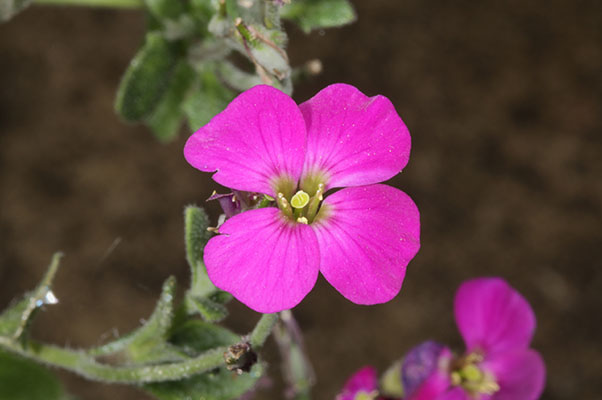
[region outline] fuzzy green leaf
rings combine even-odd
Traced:
[[[230,345],[234,344],[240,340],[239,336],[225,328],[195,319],[191,319],[183,323],[173,331],[169,342],[180,348],[190,357],[194,357],[206,351],[217,347]]]
[[[259,364],[252,367],[250,372],[239,375],[235,372],[222,368],[206,373],[195,376],[186,380],[145,385],[145,389],[155,396],[158,400],[190,400],[194,399],[213,400],[229,400],[236,399],[253,388],[256,382],[262,373],[263,366]]]
[[[186,8],[186,3],[181,0],[144,0],[144,4],[154,17],[160,20],[165,19],[176,19],[180,15],[185,12]]]
[[[61,256],[62,258],[62,253],[56,253],[53,257],[47,271],[35,290],[26,294],[22,299],[6,310],[0,316],[0,336],[8,337],[11,341],[20,339],[27,334],[27,331],[35,313],[41,306],[48,304],[54,304],[58,301],[51,290],[52,281],[58,270]]]
[[[175,315],[174,308],[174,301],[176,282],[174,277],[170,277],[164,283],[161,295],[152,314],[146,323],[135,331],[116,340],[89,351],[90,355],[103,356],[120,353],[125,363],[131,365],[145,363],[151,363],[183,360],[187,355],[169,342],[174,324]]]
[[[222,304],[205,297],[200,297],[189,295],[187,298],[188,301],[187,304],[189,311],[194,311],[201,315],[202,319],[208,322],[218,322],[222,320],[228,316],[228,311],[226,307]]]
[[[13,400],[62,400],[67,398],[64,393],[61,384],[53,374],[45,368],[33,362],[13,354],[0,351],[0,399]]]
[[[296,23],[307,33],[315,29],[334,27],[345,25],[355,21],[356,16],[352,6],[347,0],[295,0],[282,8],[281,17],[292,20]]]
[[[32,0],[0,0],[0,22],[4,22],[7,21],[26,8],[32,3]]]
[[[144,385],[145,389],[161,400],[185,400],[189,399],[222,400],[235,399],[252,388],[256,381],[262,374],[262,365],[255,365],[250,372],[240,375],[222,368],[207,373],[196,375],[191,378],[180,381],[156,383]],[[185,351],[189,356],[194,357],[203,352],[216,347],[234,344],[239,340],[238,336],[224,328],[196,320],[189,320],[172,333],[171,343]]]
[[[165,92],[167,91],[173,71],[177,63],[177,57],[173,46],[158,32],[148,32],[145,43],[132,60],[121,81],[117,94],[115,106],[116,111],[127,121],[136,122],[150,116],[156,108]]]
[[[207,230],[210,225],[210,221],[208,216],[204,209],[196,206],[190,205],[185,208],[185,236],[187,260],[190,266],[194,267],[203,262],[203,250],[207,242],[214,234]]]
[[[174,277],[170,277],[165,281],[160,298],[153,313],[147,322],[140,328],[132,334],[126,352],[129,359],[136,363],[174,361],[183,359],[183,354],[176,348],[167,342],[170,337],[173,324],[174,314],[174,301],[176,282]]]
[[[200,78],[199,87],[191,93],[183,105],[184,111],[187,117],[190,129],[194,131],[209,122],[215,115],[223,110],[235,96],[233,92],[224,86],[217,78],[215,74],[212,70],[202,71]]]
[[[190,89],[195,77],[195,72],[186,60],[182,59],[177,65],[169,82],[168,87],[154,111],[145,121],[150,127],[155,135],[160,141],[165,142],[172,140],[177,136],[183,117],[182,105],[186,96]]]
[[[201,315],[205,321],[214,322],[219,321],[227,316],[227,311],[223,305],[227,301],[221,301],[211,298],[220,292],[209,279],[205,267],[203,260],[203,251],[206,243],[214,235],[206,229],[209,227],[209,218],[204,209],[192,205],[185,208],[185,237],[187,258],[191,271],[191,286],[186,295],[186,303],[189,313],[197,313]]]

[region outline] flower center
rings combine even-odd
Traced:
[[[325,188],[325,184],[319,183],[313,196],[302,190],[298,191],[288,199],[284,193],[280,192],[277,195],[276,203],[278,207],[289,219],[298,223],[308,224],[312,223],[315,219],[319,210],[322,201]]]
[[[367,392],[362,390],[358,392],[354,396],[353,400],[372,400],[376,399],[378,395],[378,391],[374,390],[375,391]]]
[[[486,371],[482,370],[479,365],[483,360],[483,356],[478,353],[471,353],[459,361],[456,368],[451,373],[452,386],[460,386],[466,391],[476,396],[477,394],[492,395],[501,389],[492,375]]]

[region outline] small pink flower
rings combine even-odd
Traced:
[[[528,302],[501,278],[481,278],[464,282],[456,294],[454,305],[456,322],[467,347],[466,354],[453,360],[447,350],[426,354],[417,364],[429,370],[421,377],[422,382],[410,391],[407,400],[537,400],[542,393],[545,381],[545,366],[540,355],[529,347],[535,328],[535,316]]]
[[[365,366],[353,374],[345,384],[341,392],[337,396],[334,400],[376,400],[381,398],[378,395],[378,383],[377,372],[375,368],[371,366]]]
[[[266,313],[292,308],[300,302],[314,286],[319,272],[345,297],[358,304],[374,304],[389,301],[400,291],[407,264],[419,250],[419,212],[409,196],[397,189],[379,183],[399,173],[409,160],[410,138],[408,130],[388,99],[382,96],[368,97],[352,86],[334,83],[300,106],[287,95],[269,86],[257,86],[239,95],[228,107],[190,137],[185,146],[184,155],[190,164],[201,171],[212,172],[215,181],[235,190],[265,194],[275,199],[273,206],[245,211],[227,220],[219,229],[219,235],[211,239],[205,249],[204,257],[209,277],[218,288],[229,292],[252,309]],[[325,198],[327,190],[345,187]]]

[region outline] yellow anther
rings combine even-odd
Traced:
[[[482,384],[479,389],[480,392],[487,395],[492,395],[500,390],[499,386],[496,382],[492,381],[487,381]]]
[[[451,381],[453,386],[457,386],[461,384],[462,382],[462,378],[460,374],[456,371],[453,371],[451,374]]]
[[[289,219],[294,220],[293,217],[293,211],[290,206],[283,193],[278,193],[277,198],[277,203],[278,207]]]
[[[291,202],[290,203],[293,207],[297,209],[301,209],[305,207],[309,202],[310,198],[309,194],[301,190],[300,190],[291,198]]]
[[[377,398],[378,396],[378,391],[375,390],[370,392],[363,391],[359,391],[359,392],[355,394],[354,400],[373,400]]]
[[[299,217],[298,219],[297,217],[297,222],[299,223],[308,224],[308,219],[305,217]]]

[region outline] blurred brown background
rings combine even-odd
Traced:
[[[331,399],[350,373],[368,363],[382,369],[422,339],[431,338],[462,348],[453,320],[452,303],[454,291],[464,279],[486,275],[502,276],[525,295],[536,310],[538,326],[533,345],[543,354],[549,372],[544,399],[599,399],[602,394],[602,351],[600,341],[602,178],[602,3],[596,0],[552,1],[355,1],[358,23],[306,36],[290,25],[290,55],[295,65],[311,58],[322,59],[325,69],[320,77],[296,86],[295,100],[303,101],[331,82],[351,82],[369,95],[384,94],[392,100],[414,136],[410,165],[391,183],[412,195],[422,213],[422,249],[409,268],[401,294],[388,304],[370,307],[352,305],[322,280],[295,311],[305,333],[310,356],[318,374],[315,399]],[[33,7],[0,28],[0,308],[37,283],[55,249],[67,253],[55,288],[61,304],[48,308],[37,321],[34,335],[49,342],[75,347],[95,345],[134,328],[150,314],[164,278],[173,273],[183,287],[189,281],[182,239],[182,209],[188,203],[202,204],[216,186],[206,175],[188,166],[181,154],[187,131],[174,144],[160,145],[144,127],[121,124],[111,108],[119,78],[143,37],[144,17],[140,12],[65,8]],[[68,373],[60,373],[70,391],[83,399],[147,399],[132,388],[88,383]],[[259,316],[235,303],[226,325],[244,334]],[[272,375],[278,374],[273,342],[268,347]],[[213,217],[218,216],[216,205],[209,205]],[[279,399],[279,392],[261,397]]]

